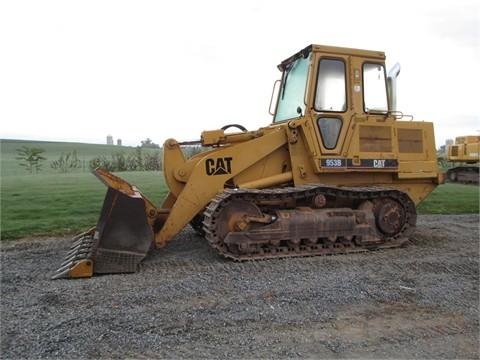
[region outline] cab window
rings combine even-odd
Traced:
[[[340,132],[342,125],[342,121],[340,118],[328,117],[320,117],[317,121],[318,126],[324,147],[330,150],[335,148],[337,144]]]
[[[388,112],[387,94],[386,90],[385,71],[382,64],[366,63],[363,66],[363,78],[364,100],[364,108],[365,112]]]
[[[305,113],[305,105],[304,100],[307,81],[308,71],[310,61],[310,57],[305,58],[301,58],[288,65],[284,72],[280,90],[274,122],[278,122],[298,117],[299,115],[296,109],[300,107],[302,113]]]
[[[314,108],[318,111],[345,112],[347,107],[346,98],[346,85],[345,64],[342,60],[336,59],[321,59],[319,63],[318,77],[317,82]]]

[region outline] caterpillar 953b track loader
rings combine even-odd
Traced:
[[[311,45],[283,61],[278,67],[282,74],[272,124],[251,132],[238,125],[236,130],[225,131],[232,125],[216,130],[203,132],[198,143],[211,149],[186,160],[181,149],[182,143],[170,138],[164,144],[163,173],[170,192],[158,208],[135,187],[107,171],[98,168],[94,174],[109,187],[97,227],[76,237],[67,258],[53,277],[88,277],[95,273],[135,272],[138,264],[153,246],[163,247],[189,223],[200,232],[215,250],[224,256],[236,260],[243,260],[345,253],[400,246],[404,244],[416,222],[416,206],[442,181],[437,165],[432,122],[402,121],[403,115],[395,110],[395,80],[400,70],[398,65],[386,77],[384,52]]]

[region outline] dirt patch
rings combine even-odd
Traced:
[[[237,263],[220,258],[204,240],[188,228],[166,248],[156,251],[143,263],[138,273],[100,276],[89,279],[51,281],[49,277],[61,261],[70,243],[69,239],[42,239],[2,243],[1,350],[2,358],[294,358],[302,357],[315,358],[479,358],[479,215],[420,216],[416,231],[407,247],[359,254]]]

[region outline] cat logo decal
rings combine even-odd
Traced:
[[[231,168],[232,162],[232,157],[221,157],[219,158],[207,158],[205,161],[206,173],[208,176],[217,175],[225,175],[233,173]]]

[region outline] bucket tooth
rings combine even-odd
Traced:
[[[73,248],[70,249],[67,254],[67,258],[70,255],[80,252],[81,252],[85,249],[88,249],[92,247],[92,243],[94,242],[88,242],[90,243],[79,244]]]
[[[55,274],[52,277],[52,279],[69,278],[80,278],[91,277],[93,274],[93,261],[89,259],[84,259],[77,262],[72,262],[61,268],[57,270]]]
[[[86,248],[82,249],[78,249],[77,251],[70,253],[67,254],[62,262],[64,263],[65,262],[70,261],[76,258],[82,258],[80,257],[86,258],[89,253],[91,253],[91,248]]]
[[[69,278],[68,273],[69,273],[69,269],[66,269],[62,271],[61,272],[59,268],[59,271],[58,269],[52,277],[51,275],[51,278],[52,280],[65,278]]]
[[[66,256],[67,257],[77,253],[85,252],[85,250],[91,249],[93,244],[93,242],[89,242],[91,243],[80,244],[76,246],[76,247],[69,250]]]
[[[61,264],[61,266],[54,272],[57,273],[61,273],[68,272],[70,269],[76,263],[73,261],[68,261],[70,262],[65,262]],[[56,277],[51,277],[54,278]]]
[[[70,250],[72,250],[79,247],[80,246],[87,244],[91,244],[93,242],[93,238],[82,238],[77,240],[71,245]]]
[[[64,260],[61,264],[60,267],[62,267],[70,263],[79,261],[84,259],[88,259],[90,257],[88,256],[91,252],[90,251],[86,251],[78,254],[75,254],[65,259]]]
[[[63,260],[58,270],[57,269],[51,279],[67,278],[91,277],[93,273],[93,261],[91,258],[92,251],[94,243],[94,228],[89,231],[81,234],[74,237],[74,243]]]
[[[92,239],[96,228],[94,227],[93,227],[89,229],[89,230],[79,234],[75,235],[72,239],[72,246],[73,246],[81,242],[84,242],[85,240],[86,239],[92,237]]]

